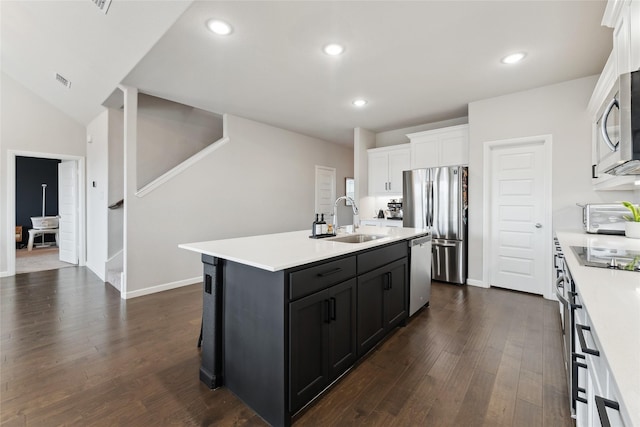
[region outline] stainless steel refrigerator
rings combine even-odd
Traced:
[[[403,171],[403,227],[428,228],[432,231],[432,280],[462,284],[466,284],[467,274],[467,254],[468,168],[464,166],[454,166]]]

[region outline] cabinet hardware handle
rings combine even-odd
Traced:
[[[330,307],[330,301],[328,300],[324,300],[325,308],[325,323],[329,323],[331,322]]]
[[[325,272],[319,273],[318,272],[317,277],[325,277],[339,272],[343,269],[339,267]]]
[[[595,396],[595,401],[598,414],[602,427],[610,427],[611,425],[606,411],[606,407],[611,408],[619,412],[619,403],[599,396]]]
[[[336,310],[337,312],[336,304],[337,304],[335,296],[330,298],[331,304],[331,308],[330,319],[334,321],[336,320]]]
[[[577,309],[581,309],[584,307],[580,304],[575,302],[575,297],[579,295],[578,294],[577,292],[568,291],[568,293],[570,297],[570,305],[571,309],[575,310]]]
[[[572,353],[572,364],[573,368],[572,383],[572,394],[573,400],[586,404],[588,403],[587,399],[579,396],[578,393],[580,392],[586,394],[586,390],[578,386],[578,368],[582,368],[588,370],[587,364],[578,362],[577,359],[579,358],[584,360],[585,356],[580,354]]]
[[[390,282],[388,273],[385,273],[384,275],[384,279],[383,290],[389,290],[390,288]]]
[[[597,174],[596,173],[596,169],[597,165],[595,164],[593,164],[592,167],[592,178],[598,178]]]
[[[391,190],[391,182],[389,182],[388,185],[388,190]]]
[[[596,349],[592,349],[587,347],[586,342],[584,335],[584,330],[590,331],[591,330],[590,326],[581,325],[576,323],[575,327],[578,333],[578,338],[583,352],[592,355],[600,357],[600,352]]]

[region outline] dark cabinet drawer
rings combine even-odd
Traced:
[[[289,273],[290,299],[293,300],[308,295],[348,279],[356,275],[356,256],[350,257],[328,262],[301,270]]]
[[[358,265],[357,270],[357,274],[362,274],[382,266],[398,259],[403,258],[408,256],[408,241],[402,241],[402,242],[386,246],[357,255],[357,261]]]

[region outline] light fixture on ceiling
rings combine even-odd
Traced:
[[[342,45],[334,43],[332,43],[325,46],[324,46],[323,50],[325,54],[332,56],[337,56],[343,53],[345,49]]]
[[[216,19],[210,19],[206,24],[210,31],[218,35],[224,36],[231,34],[233,30],[230,24],[220,20]]]
[[[365,106],[368,102],[367,100],[363,99],[357,99],[353,101],[352,104],[357,107],[361,107]]]
[[[525,58],[526,54],[526,53],[522,52],[518,52],[506,56],[501,59],[501,62],[505,64],[514,64],[519,62]]]

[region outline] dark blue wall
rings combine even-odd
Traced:
[[[30,217],[35,216],[41,216],[42,210],[42,184],[47,184],[46,191],[46,216],[53,216],[58,215],[58,164],[61,160],[53,159],[47,159],[16,156],[16,226],[23,226],[23,244],[27,243],[28,235],[27,230],[32,228]],[[47,235],[44,241],[55,241],[55,235]],[[36,240],[40,242],[40,237]]]

